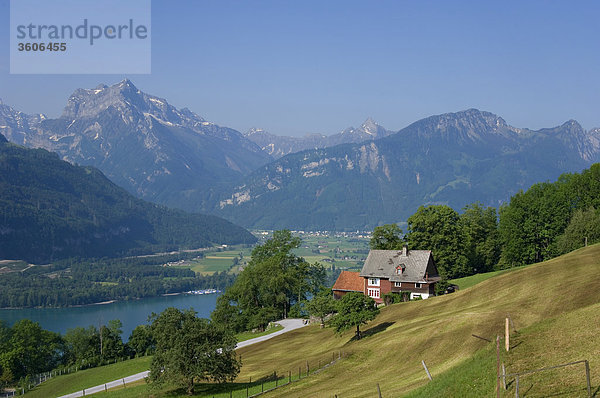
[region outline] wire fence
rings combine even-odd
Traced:
[[[41,373],[21,379],[17,385],[19,387],[14,387],[6,391],[0,391],[0,398],[4,398],[22,395],[44,382],[58,376],[74,373],[83,370],[105,365],[107,365],[132,359],[128,357],[119,358],[108,360],[102,360],[97,363],[83,362],[79,364],[65,367],[61,367],[50,371]]]
[[[341,360],[348,357],[350,354],[340,351],[335,351],[329,355],[304,361],[304,363],[296,368],[283,371],[275,371],[256,380],[249,379],[248,382],[242,382],[238,380],[234,383],[228,383],[220,385],[215,384],[209,387],[214,389],[212,393],[208,391],[203,392],[204,396],[209,396],[213,398],[247,398],[258,397],[266,393],[289,385],[321,372]]]

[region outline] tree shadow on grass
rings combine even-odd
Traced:
[[[256,394],[264,390],[271,389],[277,385],[281,386],[288,382],[288,376],[280,374],[272,374],[247,382],[235,381],[237,382],[221,383],[199,382],[195,383],[193,396],[225,396],[229,397],[230,390],[233,396],[245,396],[247,390],[250,396]],[[183,388],[174,388],[173,390],[165,391],[157,390],[155,395],[151,393],[150,397],[176,397],[187,396],[187,391]],[[277,378],[278,383],[274,383]]]
[[[384,331],[389,327],[395,323],[396,322],[384,322],[361,332],[361,339],[367,338]],[[355,334],[349,341],[348,343],[359,340]]]

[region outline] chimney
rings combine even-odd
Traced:
[[[404,243],[402,250],[402,255],[404,256],[408,256],[408,246],[405,244]]]
[[[428,281],[429,281],[428,272],[426,272],[425,276],[425,280]]]

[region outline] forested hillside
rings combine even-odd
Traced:
[[[29,149],[9,143],[0,134],[0,259],[21,259],[32,262],[41,263],[74,256],[85,257],[96,257],[135,254],[184,248],[206,247],[215,244],[253,243],[256,239],[246,230],[218,217],[173,210],[137,199],[110,181],[97,169],[90,167],[79,167],[60,160],[56,154],[40,149]]]

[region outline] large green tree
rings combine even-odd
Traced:
[[[409,230],[406,237],[409,248],[417,250],[432,250],[440,276],[445,279],[449,279],[472,274],[473,270],[469,266],[465,235],[461,227],[459,214],[449,206],[441,205],[434,206],[422,206],[407,220]]]
[[[55,368],[62,361],[65,350],[64,342],[59,334],[42,329],[38,323],[24,319],[16,322],[10,329],[10,332],[2,331],[4,343],[0,355],[0,364],[3,374],[2,379],[8,381],[15,380],[28,375],[32,375]]]
[[[88,328],[78,327],[69,330],[65,333],[64,338],[69,355],[68,363],[75,364],[81,365],[85,363],[96,363],[100,356],[100,336],[98,330],[93,326],[89,326]]]
[[[464,243],[469,266],[467,267],[475,273],[479,273],[492,271],[498,262],[500,254],[500,247],[498,235],[498,216],[495,208],[489,207],[485,208],[479,203],[474,203],[466,206],[460,216],[460,224],[465,241]]]
[[[145,325],[138,325],[132,332],[127,343],[137,356],[141,356],[150,354],[154,352],[156,343],[153,337],[149,326]]]
[[[102,358],[112,360],[120,357],[125,354],[125,347],[121,339],[122,331],[122,322],[117,319],[115,320],[110,320],[107,325],[102,325],[100,331],[102,339]]]
[[[323,289],[309,301],[307,302],[306,307],[310,315],[319,318],[321,323],[321,328],[325,327],[325,318],[336,311],[336,307],[335,302],[333,298],[331,289]]]
[[[159,314],[152,314],[151,319],[151,326],[152,334],[156,342],[156,350],[152,358],[149,380],[159,386],[166,382],[173,383],[184,387],[190,396],[194,393],[195,380],[203,380],[221,382],[235,379],[242,365],[235,352],[236,340],[232,332],[205,319],[198,318],[193,310],[182,311],[171,307]]]
[[[540,262],[555,257],[558,253],[556,245],[556,239],[567,226],[575,204],[569,175],[563,175],[557,182],[536,184],[525,192],[520,192],[511,197],[510,203],[500,208],[499,234],[502,247],[500,266],[504,268]]]
[[[331,325],[335,328],[337,332],[341,332],[356,326],[356,338],[360,340],[361,336],[360,326],[374,319],[379,314],[379,310],[376,305],[375,301],[370,297],[358,292],[350,292],[343,296],[337,303],[337,314],[331,320]]]
[[[310,264],[302,258],[295,255],[292,250],[300,246],[301,240],[293,236],[289,230],[274,231],[273,237],[269,239],[262,245],[257,246],[253,249],[251,259],[230,288],[226,290],[225,294],[218,298],[217,305],[211,316],[214,321],[229,325],[239,331],[251,328],[264,329],[270,321],[287,316],[291,306],[304,300],[310,295],[317,293],[324,283],[326,275],[323,266],[319,264]]]
[[[404,242],[402,235],[403,232],[397,224],[386,224],[384,225],[375,227],[370,240],[370,248],[374,250],[396,250],[401,249]]]

